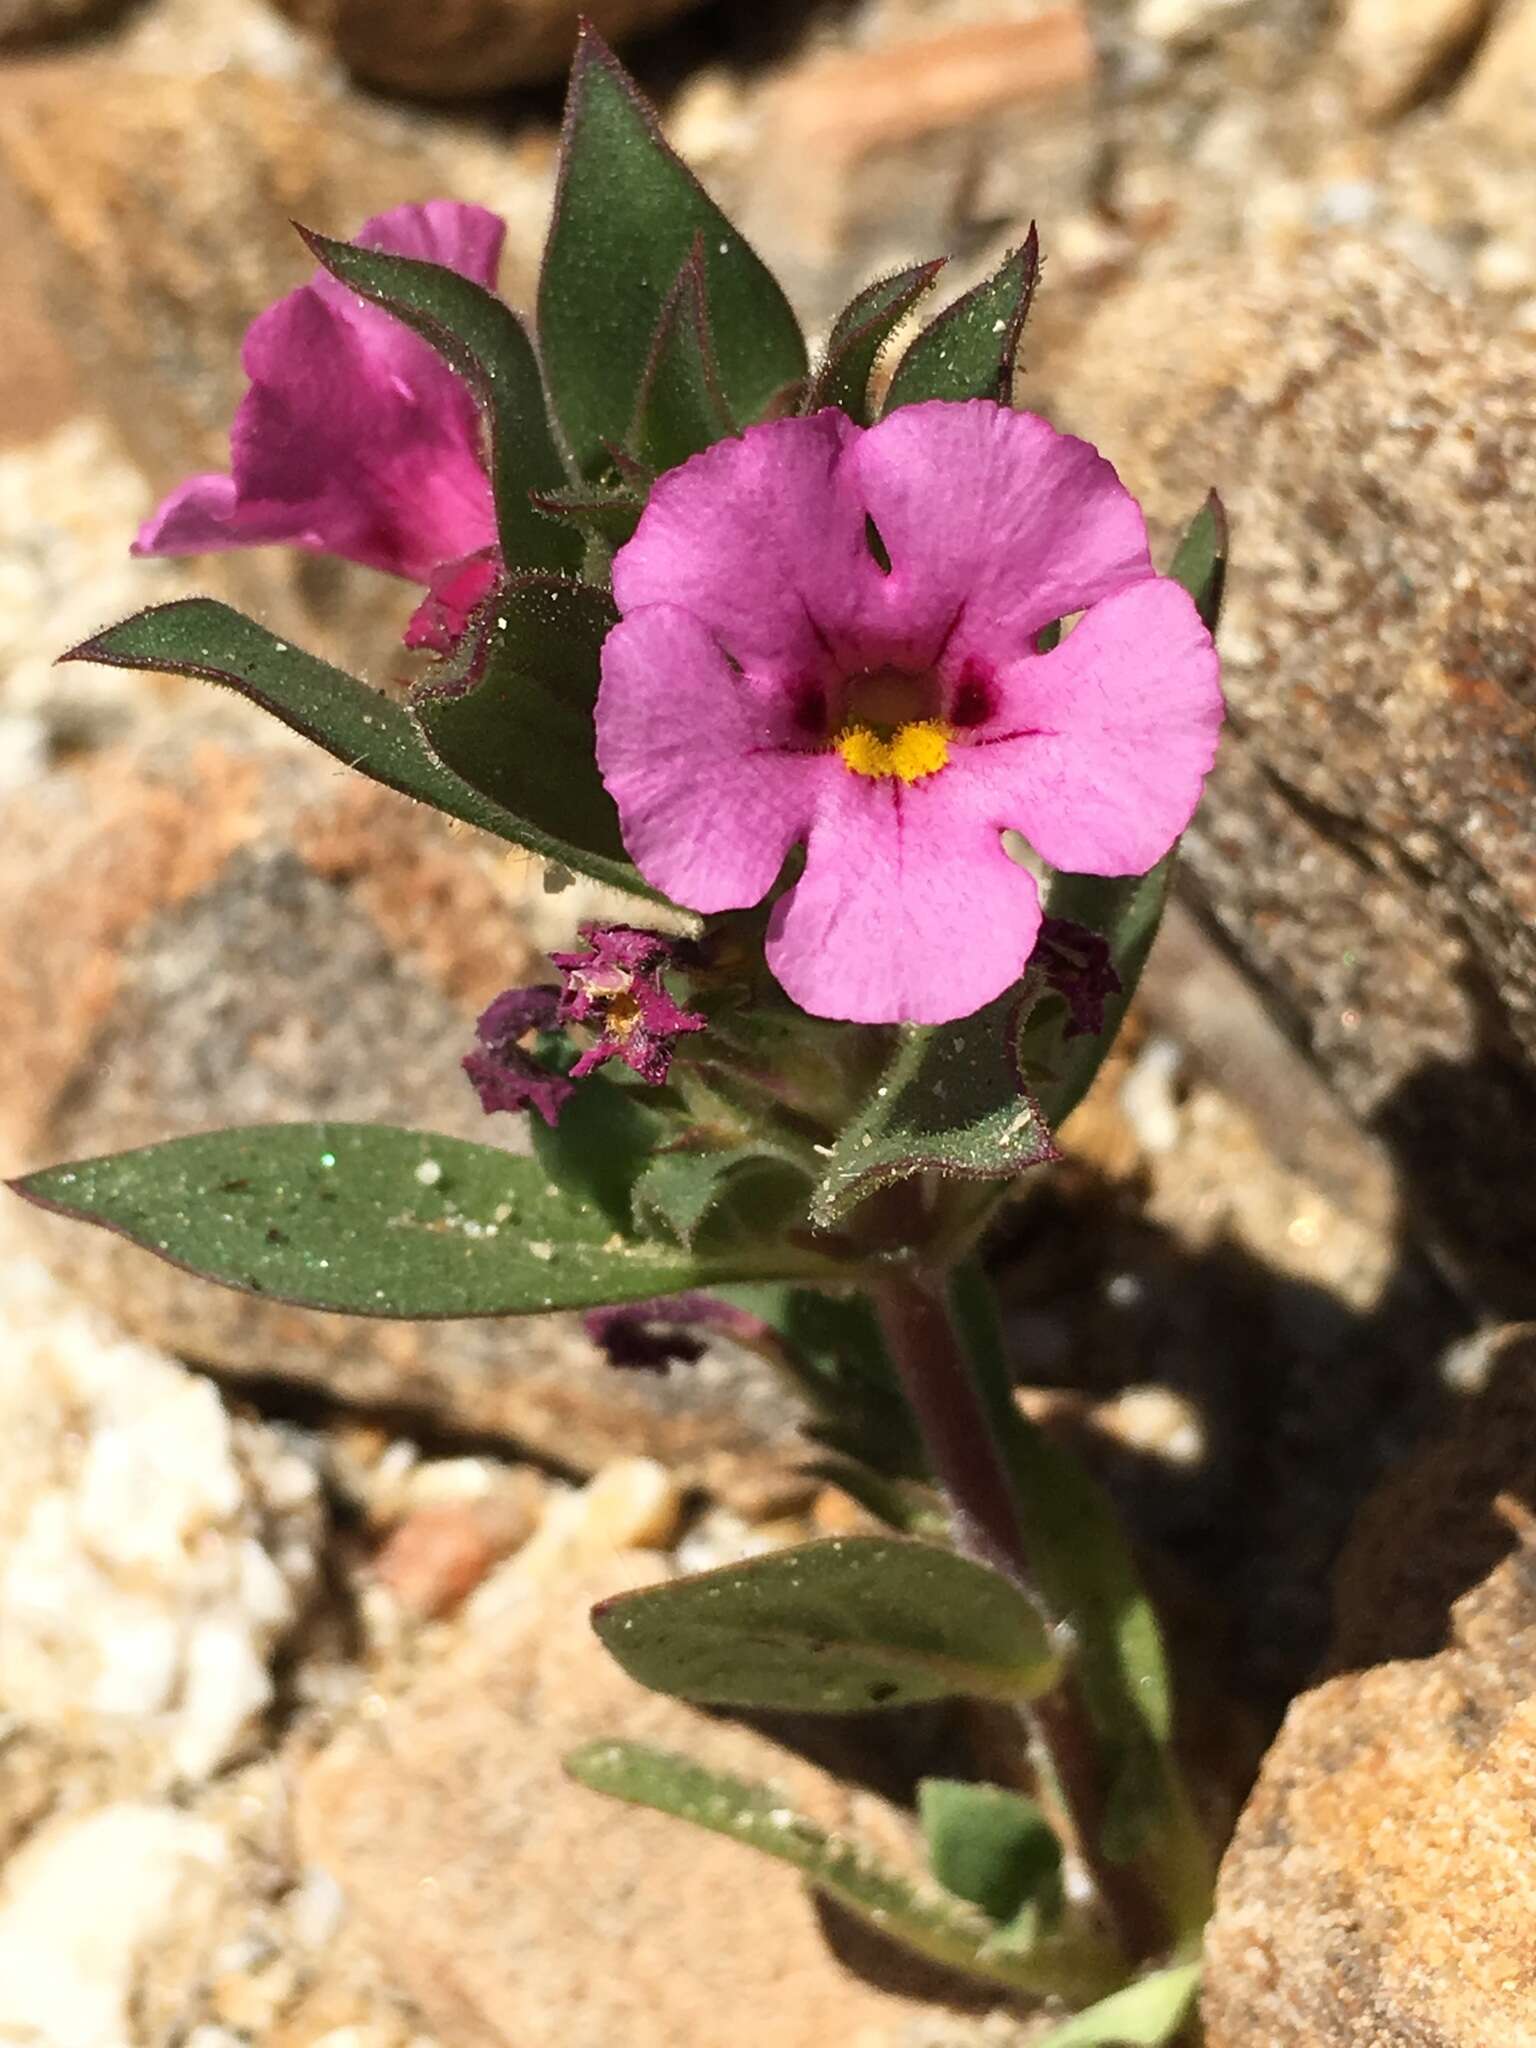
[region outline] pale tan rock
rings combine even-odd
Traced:
[[[298,1788],[297,1822],[305,1854],[337,1877],[397,1984],[453,2048],[612,2048],[680,2048],[747,2039],[763,2048],[905,2048],[913,2039],[1017,2047],[1029,2032],[1006,2023],[991,2032],[923,2003],[932,1976],[857,1944],[865,1975],[836,1957],[816,1908],[792,1872],[664,1817],[610,1803],[564,1779],[559,1759],[582,1741],[616,1734],[685,1750],[721,1768],[763,1778],[826,1825],[850,1827],[892,1856],[912,1854],[903,1823],[871,1794],[854,1791],[763,1737],[638,1689],[604,1653],[586,1621],[592,1599],[663,1575],[661,1558],[633,1555],[551,1581],[541,1598],[468,1639],[411,1693],[342,1735],[310,1765]]]
[[[1450,57],[1466,50],[1489,18],[1493,0],[1349,0],[1339,31],[1339,47],[1354,74],[1357,105],[1368,118],[1390,117],[1412,104]]]
[[[484,1500],[427,1505],[415,1509],[399,1523],[373,1561],[372,1574],[409,1616],[422,1620],[436,1619],[453,1610],[480,1584],[499,1559],[520,1546],[536,1524],[530,1505],[492,1496]]]
[[[360,79],[385,88],[428,97],[469,98],[560,75],[568,63],[575,43],[578,14],[583,12],[604,37],[616,43],[659,26],[699,5],[701,0],[589,0],[580,10],[572,0],[442,0],[428,7],[415,0],[275,0],[284,12],[323,38]]]
[[[604,1560],[637,1549],[664,1549],[675,1537],[684,1499],[674,1476],[653,1458],[616,1458],[580,1489],[554,1494],[545,1503],[542,1519],[515,1556],[475,1593],[468,1618],[471,1628],[490,1629],[511,1609],[522,1606],[562,1579],[600,1566]]]
[[[486,1120],[459,1067],[478,1008],[503,986],[540,977],[521,906],[538,884],[528,860],[367,782],[235,705],[153,728],[138,742],[8,800],[6,875],[0,894],[0,1138],[7,1172],[229,1124],[327,1117],[402,1124],[494,1143],[524,1142],[515,1119]],[[655,1457],[679,1476],[760,1508],[795,1492],[794,1406],[762,1367],[720,1350],[666,1377],[613,1371],[569,1317],[422,1325],[332,1317],[257,1300],[200,1282],[105,1233],[37,1215],[33,1242],[131,1331],[167,1349],[233,1370],[305,1381],[332,1397],[523,1442],[568,1468],[591,1471],[619,1455]]]
[[[1294,1702],[1224,1862],[1207,1949],[1205,2015],[1209,2048],[1489,2048],[1530,2048],[1536,2041],[1536,1870],[1529,1823],[1536,1792],[1536,1532],[1528,1504],[1536,1493],[1536,1395],[1532,1395],[1532,1332],[1509,1331],[1495,1348],[1493,1377],[1448,1438],[1402,1468],[1364,1512],[1343,1563],[1335,1667],[1382,1655],[1398,1658],[1336,1677]]]
[[[1527,1164],[1536,1133],[1536,709],[1527,623],[1536,601],[1531,555],[1512,541],[1536,509],[1536,379],[1527,342],[1436,291],[1373,243],[1337,237],[1307,245],[1289,259],[1184,269],[1125,291],[1107,305],[1043,394],[1057,419],[1103,446],[1169,537],[1217,485],[1232,514],[1233,562],[1222,632],[1224,683],[1234,715],[1180,864],[1188,895],[1390,1163],[1402,1189],[1407,1227],[1432,1246],[1460,1287],[1493,1316],[1521,1317],[1536,1307],[1536,1200]],[[1218,305],[1221,317],[1191,328],[1192,307]]]

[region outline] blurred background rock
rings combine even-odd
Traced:
[[[1536,1480],[1520,1456],[1404,1536],[1436,1611],[1360,1649],[1380,1502],[1344,1557],[1342,1635],[1330,1629],[1337,1561],[1355,1510],[1388,1464],[1466,1441],[1523,1350],[1499,1325],[1536,1314],[1536,631],[1536,0],[608,0],[589,0],[703,178],[781,273],[814,334],[879,270],[947,251],[946,292],[973,281],[1038,217],[1047,260],[1018,395],[1106,445],[1166,539],[1215,483],[1232,511],[1235,551],[1223,645],[1234,718],[1132,1030],[1068,1135],[1068,1163],[1010,1214],[998,1258],[1030,1405],[1088,1456],[1131,1513],[1184,1664],[1189,1741],[1214,1827],[1228,1826],[1285,1707],[1326,1657],[1353,1667],[1295,1709],[1227,1875],[1210,2013],[1221,2048],[1345,2040],[1517,2039],[1502,1989],[1536,1968],[1524,1907],[1466,1920],[1479,1974],[1454,2001],[1419,1964],[1437,1886],[1384,1855],[1374,1744],[1422,1712],[1424,1769],[1401,1759],[1403,1809],[1437,1870],[1508,1822],[1529,1695],[1518,1513]],[[751,1991],[757,1920],[660,1824],[637,1853],[677,1879],[574,1890],[636,1817],[595,1809],[556,1769],[588,1694],[617,1733],[649,1714],[569,1624],[592,1589],[850,1524],[852,1505],[796,1478],[793,1404],[746,1360],[719,1354],[665,1381],[613,1377],[566,1320],[490,1329],[355,1325],[235,1302],[113,1244],[7,1212],[0,1224],[0,2038],[69,2048],[430,2048],[431,2040],[604,2048],[615,2033],[678,2042],[1026,2043],[1030,2020],[975,2011],[813,1924],[784,1873],[740,1867],[786,1963],[769,2012]],[[290,218],[343,234],[383,207],[443,192],[496,207],[510,223],[503,289],[527,304],[548,209],[573,6],[526,0],[0,0],[0,1126],[7,1169],[246,1116],[360,1115],[471,1129],[457,1058],[476,1005],[570,928],[572,897],[544,897],[528,866],[360,784],[192,685],[51,665],[59,649],[141,604],[209,588],[388,687],[410,595],[361,571],[281,554],[134,564],[126,542],[158,494],[191,469],[222,466],[245,324],[307,270]],[[860,1798],[859,1825],[907,1843],[900,1774]],[[840,1799],[823,1766],[750,1738],[814,1802]],[[720,1958],[709,1998],[657,2008],[701,1953]],[[1481,1715],[1476,1743],[1439,1736],[1463,1693]]]

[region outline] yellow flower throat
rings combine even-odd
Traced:
[[[854,773],[871,778],[895,778],[909,785],[944,768],[949,758],[949,731],[944,721],[933,717],[901,723],[886,738],[867,724],[849,724],[837,735],[832,743],[846,766]]]

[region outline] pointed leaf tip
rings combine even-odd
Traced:
[[[597,474],[606,463],[605,442],[621,442],[630,427],[663,301],[699,236],[721,391],[733,415],[745,423],[764,417],[778,392],[806,374],[805,348],[795,318],[778,283],[666,140],[655,112],[595,31],[578,42],[566,103],[554,211],[540,278],[538,324],[547,384],[566,442],[584,474]]]
[[[887,413],[903,405],[933,399],[990,399],[1005,405],[1011,403],[1015,362],[1040,275],[1039,237],[1033,222],[1022,244],[1007,256],[994,274],[949,305],[912,342],[895,370],[882,412]]]

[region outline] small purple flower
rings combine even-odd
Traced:
[[[578,928],[587,951],[550,954],[565,979],[559,1005],[560,1022],[586,1024],[599,1033],[596,1043],[573,1065],[572,1078],[580,1079],[611,1058],[619,1058],[645,1081],[657,1086],[667,1079],[676,1037],[705,1029],[706,1018],[679,1006],[665,988],[661,975],[678,960],[678,942],[660,933],[623,925],[588,921]]]
[[[571,1080],[537,1060],[520,1042],[531,1034],[557,1029],[560,992],[551,985],[504,990],[482,1013],[475,1028],[481,1046],[465,1056],[461,1063],[479,1097],[484,1112],[536,1110],[551,1128],[574,1090]]]
[[[411,622],[412,644],[440,645],[463,602],[468,559],[491,561],[497,529],[478,412],[470,392],[429,345],[401,323],[322,271],[259,315],[245,337],[242,359],[250,384],[231,429],[231,474],[197,475],[173,490],[143,527],[133,549],[138,555],[182,555],[280,542],[339,556],[433,587],[434,595]],[[356,244],[434,262],[492,288],[505,232],[504,222],[483,208],[439,200],[395,209],[365,223]]]
[[[1047,988],[1062,995],[1068,1008],[1068,1021],[1063,1034],[1065,1038],[1103,1032],[1105,1000],[1121,993],[1123,983],[1113,964],[1108,940],[1101,934],[1072,920],[1047,916],[1042,919],[1038,940],[1029,961],[1030,975],[1038,975]]]
[[[804,846],[804,873],[773,905],[766,945],[769,968],[803,1010],[848,1021],[940,1023],[975,1012],[1020,977],[1041,923],[1037,883],[1002,843],[1011,827],[1055,868],[1111,876],[1145,873],[1187,825],[1213,757],[1222,716],[1216,649],[1188,594],[1153,571],[1142,512],[1097,451],[1036,417],[984,401],[902,407],[866,431],[835,410],[759,425],[711,447],[661,478],[612,572],[621,621],[606,640],[597,713],[598,760],[632,857],[647,881],[704,914],[752,906],[771,891],[792,848]],[[1078,611],[1082,619],[1049,653],[1035,648],[1044,627]]]

